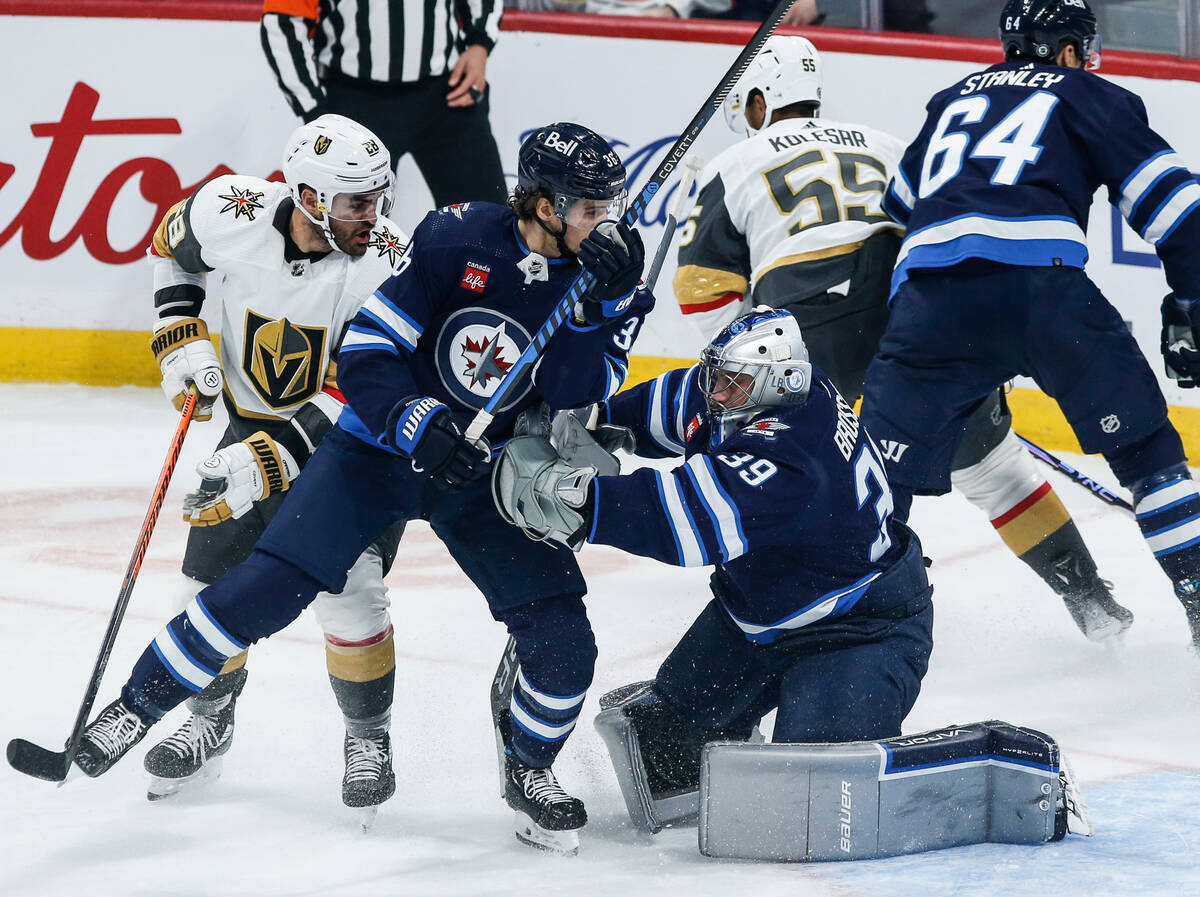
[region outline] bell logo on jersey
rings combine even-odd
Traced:
[[[472,307],[455,312],[444,323],[436,339],[435,357],[439,376],[447,390],[465,407],[482,408],[531,342],[531,337],[521,324],[503,314],[487,309]],[[512,390],[511,397],[499,411],[513,407],[530,389],[527,367],[520,376],[523,382]]]
[[[464,288],[477,293],[483,293],[491,267],[473,262],[468,262],[460,285]]]
[[[326,328],[295,325],[286,318],[276,320],[258,315],[247,308],[242,368],[255,390],[269,407],[279,409],[295,405],[315,395],[321,386],[326,334]]]

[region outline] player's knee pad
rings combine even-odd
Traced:
[[[700,733],[688,725],[656,692],[650,680],[627,685],[610,692],[600,698],[601,713],[595,718],[595,726],[608,750],[631,821],[638,830],[654,833],[666,826],[692,820],[697,813],[701,750],[711,734]],[[756,729],[752,739],[762,740]]]
[[[699,850],[707,856],[785,861],[845,860],[883,857],[984,842],[1033,844],[1062,839],[1068,830],[1092,834],[1086,806],[1054,739],[1042,733],[992,720],[876,742],[756,745],[711,743],[703,751],[699,806]]]
[[[994,522],[1010,511],[1044,485],[1046,480],[1035,467],[1031,457],[1021,444],[1013,431],[1009,430],[1002,440],[977,463],[952,472],[951,477],[952,485]]]
[[[360,555],[348,573],[345,587],[337,595],[322,591],[313,602],[313,611],[326,636],[344,642],[363,642],[390,630],[389,599],[387,589],[383,582],[383,563],[373,546]]]

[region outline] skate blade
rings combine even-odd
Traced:
[[[361,828],[364,833],[369,833],[372,829],[378,814],[378,805],[368,806],[369,807],[358,808],[358,816]]]
[[[1085,635],[1091,642],[1113,646],[1120,646],[1124,644],[1124,638],[1125,634],[1131,626],[1131,622],[1124,622],[1114,618],[1110,618],[1104,622],[1089,627]]]
[[[190,776],[179,778],[166,778],[151,776],[147,791],[147,800],[156,801],[171,797],[182,791],[192,791],[206,783],[220,778],[223,766],[221,757],[217,757],[210,760]]]
[[[579,849],[579,829],[559,831],[550,831],[539,826],[525,813],[516,810],[514,833],[517,839],[523,843],[541,850],[565,856],[575,856]]]

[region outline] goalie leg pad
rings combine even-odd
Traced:
[[[1084,807],[1076,783],[1066,777],[1056,742],[1042,733],[995,720],[876,742],[753,745],[714,742],[706,746],[702,759],[699,804],[699,847],[705,856],[797,862],[878,858],[983,842],[1034,844],[1060,839],[1066,833],[1068,812],[1087,821],[1070,803]]]

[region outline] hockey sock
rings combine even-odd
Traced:
[[[1184,464],[1178,464],[1133,483],[1134,509],[1138,524],[1147,543],[1159,564],[1174,584],[1180,597],[1200,596],[1200,496]]]
[[[331,686],[345,718],[347,734],[359,738],[369,738],[388,732],[390,725],[390,715],[394,692],[395,670],[393,629],[389,624],[385,631],[360,641],[345,640],[326,634],[326,656]]]
[[[1058,594],[1075,593],[1099,580],[1095,563],[1069,513],[1050,485],[1035,468],[1028,454],[1010,430],[999,444],[978,463],[952,473],[952,482],[972,503],[986,514],[1006,545]]]
[[[201,597],[197,596],[184,611],[169,622],[141,655],[122,691],[122,699],[127,707],[152,724],[187,698],[200,692],[214,680],[230,658],[245,651],[248,646],[234,638],[219,624],[206,607]]]

